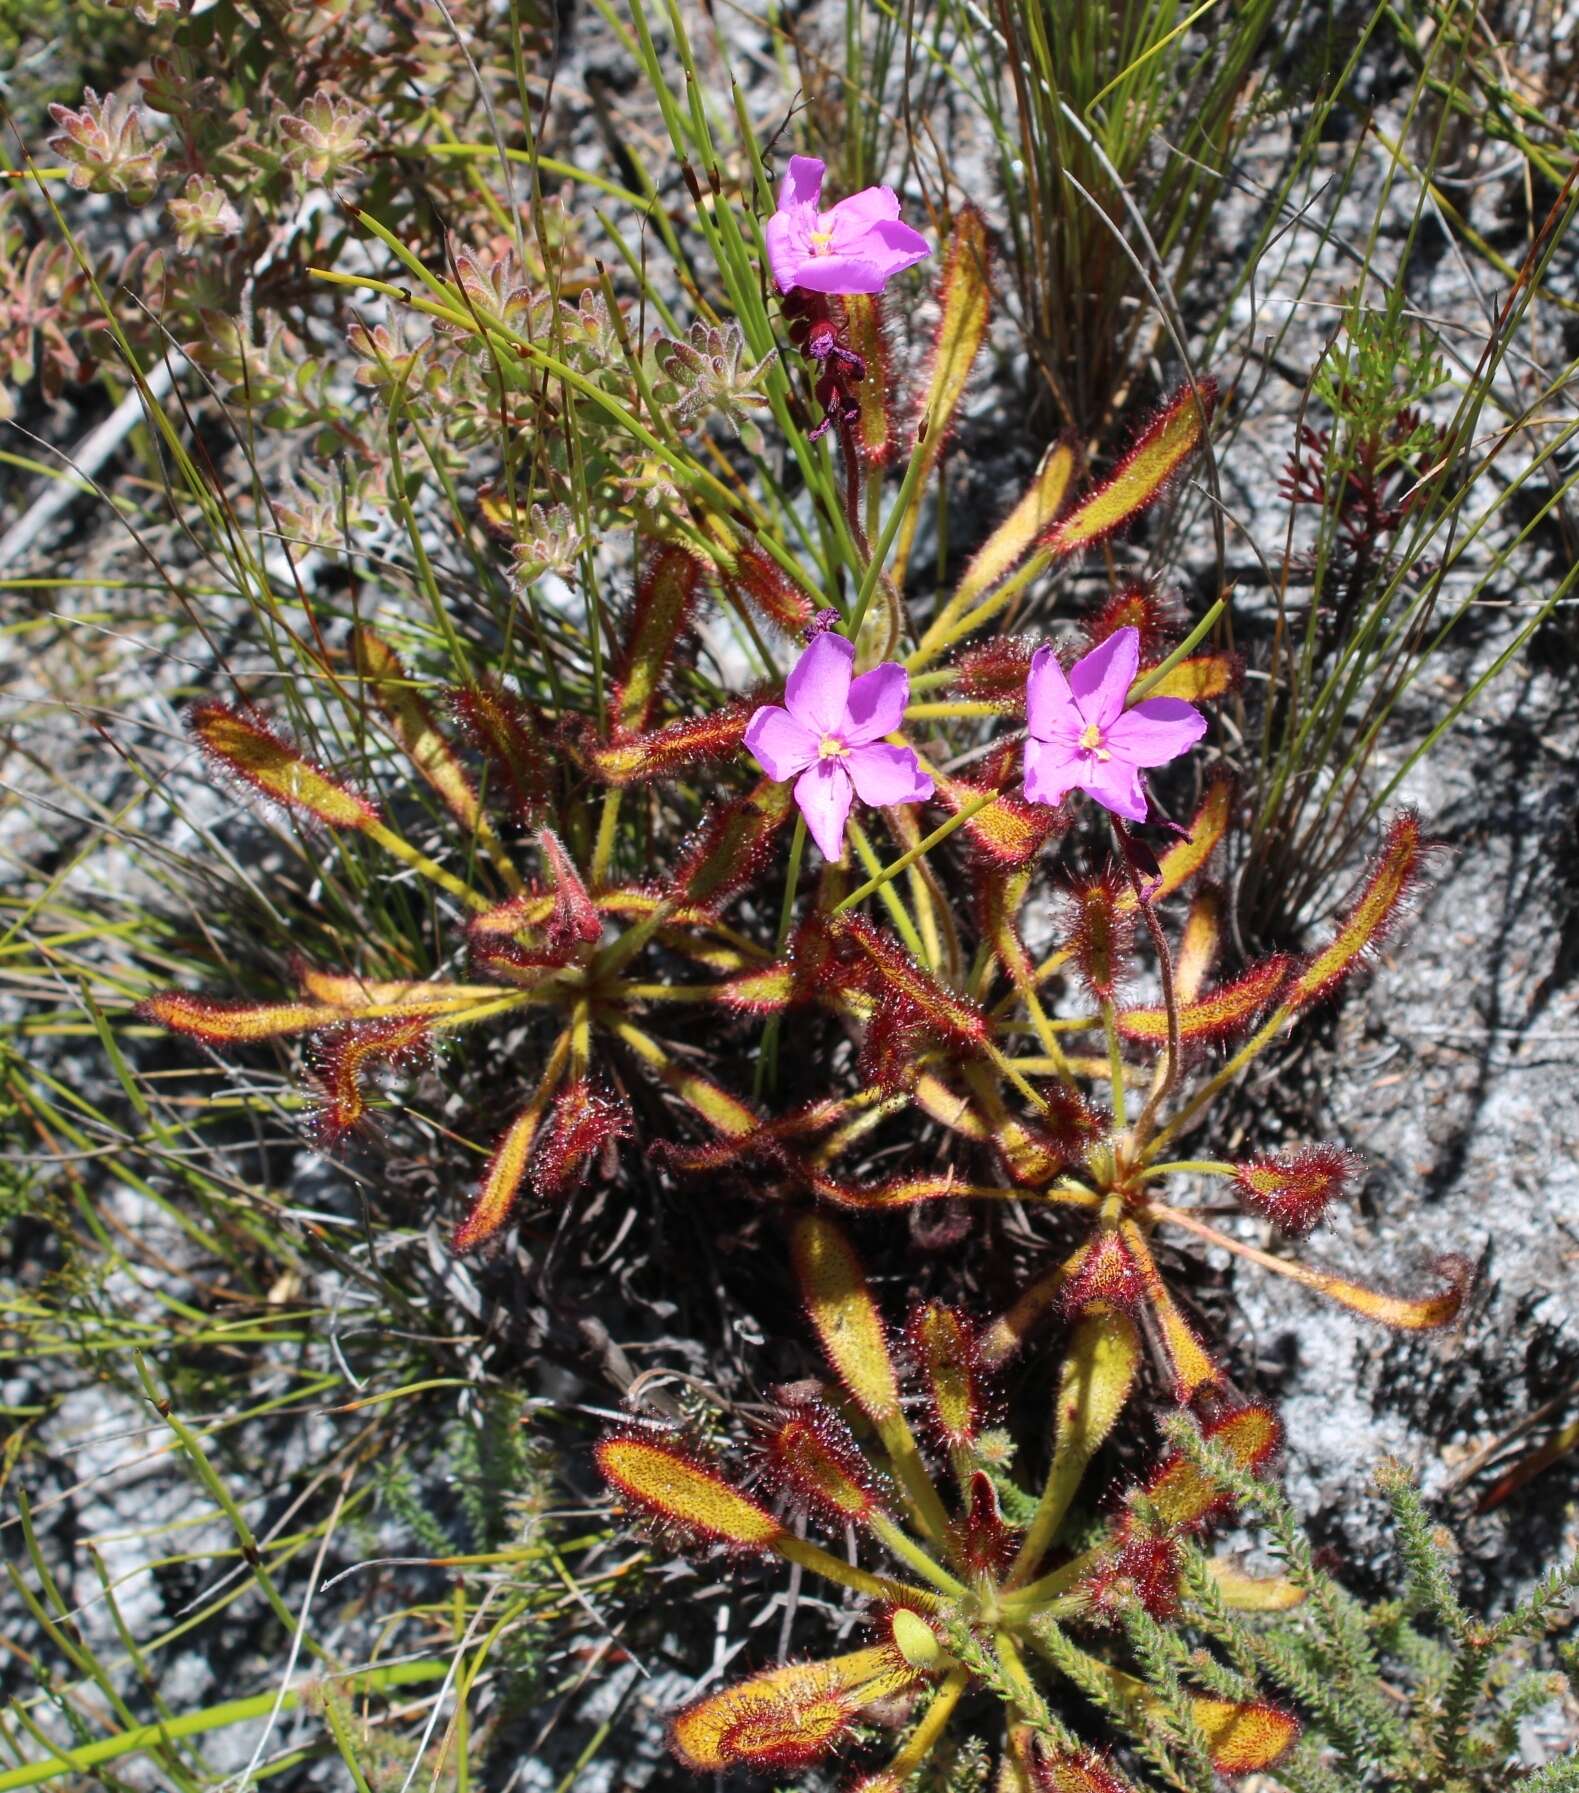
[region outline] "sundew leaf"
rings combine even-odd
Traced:
[[[1152,901],[1156,902],[1180,889],[1205,868],[1226,833],[1231,811],[1232,780],[1224,774],[1214,778],[1189,825],[1187,834],[1159,857],[1160,879],[1152,893]],[[1138,903],[1134,890],[1126,885],[1117,895],[1116,910],[1122,914],[1134,911]]]
[[[843,297],[846,344],[863,360],[865,373],[855,387],[857,414],[854,420],[854,436],[864,464],[874,468],[886,465],[894,453],[892,356],[881,295],[855,294]]]
[[[784,1528],[772,1514],[676,1445],[646,1436],[622,1435],[600,1441],[594,1452],[600,1471],[611,1484],[648,1515],[708,1539],[752,1550],[770,1548],[783,1534]]]
[[[1140,434],[1112,475],[1056,523],[1046,537],[1046,546],[1055,556],[1065,556],[1095,545],[1135,518],[1159,498],[1201,443],[1216,391],[1211,382],[1203,382],[1198,394],[1194,387],[1182,387]]]
[[[799,1221],[791,1234],[791,1254],[803,1299],[829,1361],[859,1407],[875,1422],[888,1421],[900,1413],[899,1387],[886,1327],[872,1299],[860,1261],[839,1229],[814,1214]]]
[[[1291,962],[1286,955],[1275,955],[1246,971],[1241,977],[1201,998],[1179,1004],[1177,1015],[1180,1040],[1190,1042],[1221,1040],[1244,1028],[1275,999],[1288,977]],[[1118,1030],[1127,1038],[1161,1045],[1169,1038],[1168,1012],[1160,1006],[1122,1010],[1117,1015]]]
[[[1426,851],[1418,814],[1407,810],[1394,821],[1381,851],[1372,863],[1365,887],[1343,920],[1331,941],[1310,959],[1295,978],[1286,1001],[1291,1008],[1304,1008],[1330,994],[1386,937],[1397,922],[1419,878]]]
[[[946,253],[940,289],[941,316],[925,383],[915,415],[926,423],[926,436],[915,448],[921,464],[913,485],[914,496],[900,527],[891,576],[900,585],[919,520],[921,491],[936,466],[985,335],[990,311],[989,252],[985,222],[977,209],[969,205],[959,213]]]
[[[467,1213],[452,1235],[453,1249],[462,1254],[478,1249],[505,1226],[521,1191],[543,1118],[544,1104],[535,1098],[518,1114],[495,1145]]]
[[[672,544],[664,544],[651,551],[638,577],[634,613],[616,673],[615,723],[620,736],[635,734],[645,729],[671,666],[675,644],[695,602],[700,576],[700,565],[688,552]]]
[[[1146,1498],[1162,1524],[1176,1532],[1195,1528],[1231,1504],[1233,1496],[1183,1453],[1173,1452],[1156,1468],[1145,1485]],[[1281,1446],[1282,1429],[1271,1408],[1250,1404],[1221,1417],[1205,1428],[1204,1437],[1227,1454],[1243,1469],[1257,1473]]]
[[[135,1010],[138,1018],[214,1045],[230,1045],[296,1034],[310,1029],[334,1026],[349,1018],[352,1011],[326,1008],[316,1003],[248,1003],[207,998],[171,990],[144,999]]]
[[[274,802],[310,816],[333,828],[365,830],[377,823],[377,811],[371,803],[324,772],[253,712],[242,713],[216,701],[199,705],[189,714],[188,725],[204,751],[226,770]]]
[[[914,1685],[919,1675],[891,1644],[881,1643],[828,1659],[786,1664],[760,1673],[701,1699],[680,1712],[670,1725],[670,1743],[685,1764],[698,1773],[718,1773],[740,1764],[783,1770],[805,1765],[819,1758],[864,1707]]]
[[[1299,1734],[1299,1723],[1292,1715],[1267,1701],[1242,1702],[1194,1695],[1188,1700],[1192,1717],[1206,1739],[1213,1764],[1223,1775],[1243,1775],[1270,1768],[1287,1752]]]
[[[420,775],[434,789],[454,817],[468,833],[493,839],[493,830],[484,813],[475,787],[438,725],[435,717],[394,649],[372,630],[364,628],[357,630],[353,643],[354,661],[359,674],[394,735]]]

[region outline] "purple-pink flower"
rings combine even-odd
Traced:
[[[931,249],[919,232],[900,222],[898,197],[887,187],[871,187],[840,201],[824,213],[817,209],[825,164],[817,158],[792,156],[779,191],[778,208],[765,227],[766,248],[774,277],[781,291],[797,287],[824,294],[867,294],[880,292],[890,278],[928,256]]]
[[[1027,682],[1028,738],[1025,746],[1024,789],[1029,800],[1052,806],[1077,787],[1116,815],[1137,823],[1146,820],[1147,801],[1140,777],[1141,769],[1161,765],[1185,753],[1205,732],[1206,720],[1191,704],[1176,698],[1149,698],[1126,709],[1126,700],[1139,666],[1139,631],[1129,626],[1116,631],[1075,664],[1066,676],[1051,648],[1044,646],[1034,654]]]
[[[819,849],[830,863],[843,857],[845,825],[853,796],[872,806],[922,801],[933,795],[933,781],[921,769],[911,748],[889,744],[881,738],[898,730],[908,698],[908,674],[900,664],[889,661],[853,678],[854,643],[834,632],[817,633],[789,675],[783,704],[759,707],[746,728],[745,743],[769,778],[779,782],[795,777],[794,798]]]

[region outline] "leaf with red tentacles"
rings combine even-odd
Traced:
[[[857,1069],[862,1082],[889,1092],[908,1091],[915,1083],[918,1058],[931,1032],[927,1018],[918,1005],[902,995],[886,990],[877,998],[858,1054]]]
[[[1353,971],[1373,956],[1407,911],[1408,902],[1420,880],[1429,847],[1423,836],[1418,815],[1413,810],[1402,813],[1391,826],[1382,850],[1372,862],[1365,885],[1330,942],[1311,957],[1299,971],[1285,1000],[1292,1006],[1302,1008],[1318,1002],[1333,992]]]
[[[1120,897],[1130,893],[1127,883],[1111,866],[1101,873],[1081,879],[1071,888],[1065,919],[1065,945],[1071,954],[1087,989],[1099,1000],[1112,1001],[1124,973],[1135,930],[1134,910],[1123,905]]]
[[[1226,833],[1231,814],[1232,780],[1224,774],[1214,777],[1189,825],[1187,834],[1159,856],[1160,877],[1150,895],[1153,905],[1186,886],[1206,868]],[[1132,914],[1137,910],[1137,898],[1126,882],[1116,901],[1116,908],[1121,915]]]
[[[823,1401],[811,1399],[790,1402],[770,1424],[761,1444],[761,1463],[766,1477],[774,1486],[839,1530],[848,1524],[862,1525],[885,1504],[874,1475],[844,1421]]]
[[[990,1032],[986,1016],[975,1005],[947,990],[906,953],[896,940],[862,915],[845,915],[833,923],[834,940],[854,944],[869,968],[869,985],[909,1005],[923,1024],[936,1035],[978,1047],[986,1042]]]
[[[378,812],[372,804],[347,785],[337,781],[278,734],[255,710],[237,711],[215,700],[198,705],[188,714],[188,727],[204,751],[220,768],[276,804],[337,829],[366,830],[378,821]]]
[[[897,442],[891,405],[894,391],[892,353],[882,295],[856,294],[842,298],[845,324],[844,341],[865,365],[862,379],[855,385],[856,415],[852,421],[854,441],[864,466],[881,468],[893,458]]]
[[[736,537],[727,548],[719,550],[720,575],[727,590],[754,609],[782,634],[797,637],[810,627],[819,607],[818,602],[753,539]]]
[[[632,1136],[632,1118],[629,1105],[623,1098],[596,1091],[584,1076],[569,1083],[556,1094],[548,1127],[538,1145],[531,1178],[536,1193],[545,1200],[560,1199],[580,1182],[593,1160],[610,1149],[617,1140]]]
[[[1196,704],[1220,698],[1239,687],[1244,675],[1244,664],[1240,656],[1230,653],[1210,653],[1188,657],[1176,663],[1147,689],[1148,698],[1174,698]]]
[[[768,1510],[742,1493],[674,1435],[635,1429],[604,1438],[594,1449],[598,1466],[605,1479],[642,1513],[670,1534],[691,1543],[721,1543],[735,1549],[754,1552],[770,1548],[783,1537],[785,1527]]]
[[[1108,1133],[1112,1121],[1076,1090],[1054,1085],[1043,1095],[1043,1105],[1034,1121],[1000,1122],[992,1132],[992,1150],[1006,1177],[1023,1187],[1036,1187],[1086,1158],[1091,1147]]]
[[[557,834],[545,827],[538,831],[537,841],[544,858],[553,898],[553,911],[544,931],[550,954],[562,962],[568,960],[580,948],[594,944],[601,938],[601,919],[571,858]]]
[[[1024,715],[1026,683],[1036,642],[1026,638],[1005,637],[971,648],[959,656],[954,668],[956,688],[965,696],[982,701],[1003,702],[1007,714]]]
[[[973,1441],[985,1417],[985,1400],[979,1355],[972,1326],[959,1310],[938,1302],[927,1302],[914,1309],[906,1329],[906,1345],[924,1390],[928,1429],[942,1447],[951,1451],[963,1449]]]
[[[371,1065],[380,1064],[406,1072],[424,1062],[430,1049],[429,1017],[391,1018],[346,1023],[319,1037],[315,1073],[323,1087],[324,1100],[315,1117],[315,1131],[322,1144],[334,1144],[364,1120],[368,1109],[363,1081]]]
[[[509,966],[550,968],[564,966],[581,957],[602,937],[602,918],[564,845],[551,829],[539,829],[537,839],[548,875],[548,890],[528,890],[473,917],[467,928],[473,952],[482,962],[500,971]]]
[[[697,717],[684,719],[645,734],[619,735],[604,744],[591,740],[584,750],[589,764],[607,783],[618,786],[645,783],[675,775],[685,769],[732,756],[740,750],[748,722],[758,705],[754,696],[728,703]]]
[[[470,687],[452,689],[448,695],[451,707],[472,741],[487,760],[494,788],[503,793],[514,820],[529,827],[537,818],[550,790],[551,752],[529,705],[505,692],[494,680],[483,677]]]
[[[817,1761],[856,1720],[862,1708],[914,1685],[920,1677],[891,1644],[884,1643],[828,1659],[788,1663],[706,1695],[681,1711],[670,1725],[669,1742],[678,1758],[696,1773],[716,1774],[746,1764],[766,1772],[784,1772]]]
[[[719,905],[750,882],[766,861],[776,837],[793,809],[792,786],[765,779],[743,797],[715,809],[705,818],[681,853],[674,877],[674,888],[693,903]]]
[[[982,763],[976,776],[968,780],[951,778],[940,773],[933,776],[937,795],[950,811],[957,814],[989,793],[997,793],[994,800],[968,817],[962,829],[972,846],[989,861],[1006,866],[1026,865],[1040,852],[1054,834],[1069,824],[1061,811],[1029,802],[1007,789],[1019,776],[1020,747],[1010,742]]]
[[[1186,1042],[1222,1041],[1244,1031],[1275,999],[1287,981],[1292,961],[1285,955],[1275,955],[1248,970],[1241,977],[1196,1000],[1183,1003],[1178,1008],[1179,1039]],[[1117,1028],[1126,1038],[1161,1045],[1168,1040],[1168,1012],[1160,1007],[1124,1009],[1117,1014]]]
[[[1054,525],[1044,540],[1049,551],[1061,556],[1089,549],[1132,521],[1163,495],[1205,438],[1205,430],[1216,395],[1215,383],[1204,381],[1199,388],[1182,387],[1140,434],[1112,474]]]
[[[1038,1748],[1031,1770],[1035,1793],[1133,1793],[1132,1787],[1118,1773],[1106,1758],[1094,1752],[1084,1752],[1074,1757],[1048,1755]]]
[[[647,557],[637,578],[634,607],[623,650],[615,667],[616,694],[613,709],[615,727],[621,738],[642,733],[648,726],[665,677],[672,663],[675,645],[690,616],[697,596],[701,569],[694,557],[682,548],[668,543],[656,546]]]
[[[1164,1621],[1177,1617],[1181,1603],[1180,1577],[1181,1555],[1178,1539],[1167,1533],[1156,1533],[1133,1527],[1123,1533],[1113,1548],[1095,1564],[1083,1584],[1092,1612],[1114,1617],[1127,1600],[1135,1599],[1153,1618]]]
[[[475,1250],[497,1235],[507,1224],[523,1187],[540,1130],[545,1104],[540,1093],[518,1114],[494,1146],[467,1213],[455,1230],[451,1241],[456,1252],[463,1254]]]
[[[1197,1532],[1233,1507],[1233,1496],[1182,1452],[1171,1451],[1150,1474],[1141,1488],[1147,1503],[1159,1523],[1178,1535]],[[1281,1448],[1283,1435],[1280,1422],[1268,1406],[1250,1404],[1225,1412],[1203,1428],[1205,1440],[1227,1453],[1241,1469],[1259,1475]]]
[[[1324,1217],[1327,1210],[1363,1172],[1363,1162],[1356,1153],[1334,1145],[1310,1145],[1290,1153],[1254,1158],[1234,1168],[1240,1201],[1251,1211],[1271,1220],[1281,1231],[1300,1237],[1310,1232]]]
[[[1147,1280],[1143,1268],[1119,1230],[1105,1226],[1097,1231],[1073,1261],[1063,1291],[1064,1306],[1071,1315],[1081,1314],[1095,1305],[1133,1312],[1147,1292]]]
[[[357,673],[414,767],[468,832],[491,838],[493,829],[483,810],[477,789],[437,724],[435,716],[394,649],[372,630],[364,627],[356,630],[351,644]]]
[[[165,991],[138,1002],[134,1011],[136,1018],[215,1046],[236,1045],[334,1026],[349,1018],[343,1010],[326,1009],[317,1003],[257,1003],[210,998],[179,991]]]
[[[1082,626],[1082,632],[1091,648],[1099,645],[1120,629],[1134,628],[1139,636],[1139,666],[1144,671],[1163,659],[1180,632],[1178,603],[1171,595],[1159,593],[1153,586],[1138,581],[1111,596]]]
[[[1005,1523],[997,1490],[989,1476],[978,1469],[969,1478],[966,1509],[956,1526],[957,1547],[963,1566],[974,1576],[998,1577],[1007,1569],[1017,1550],[1017,1536]]]

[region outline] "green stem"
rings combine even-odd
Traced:
[[[1110,1078],[1112,1089],[1111,1099],[1116,1126],[1120,1129],[1127,1127],[1127,1111],[1125,1077],[1116,1023],[1114,1005],[1111,999],[1103,998],[1101,1004],[1101,1016],[1106,1036]]]
[[[1295,1013],[1293,1006],[1285,1004],[1279,1006],[1268,1020],[1255,1033],[1151,1140],[1144,1151],[1148,1162],[1168,1143],[1177,1136],[1234,1076],[1254,1059]]]
[[[301,1704],[303,1688],[294,1687],[229,1701],[154,1723],[119,1731],[94,1743],[61,1751],[54,1760],[26,1763],[0,1772],[0,1793],[41,1784],[68,1774],[84,1775],[110,1761],[156,1747],[166,1740],[206,1734],[239,1723],[266,1717],[277,1708],[286,1712]],[[389,1688],[443,1680],[448,1666],[441,1662],[412,1662],[354,1672],[343,1677],[349,1691],[374,1692]]]
[[[939,1564],[908,1535],[888,1514],[878,1510],[869,1515],[867,1522],[874,1535],[895,1555],[943,1593],[955,1598],[962,1598],[967,1591],[964,1585]]]
[[[880,890],[996,799],[997,791],[987,791],[980,794],[882,870],[848,895],[836,907],[833,914],[843,913]]]
[[[805,816],[797,811],[775,941],[774,960],[782,959],[789,937],[807,835]],[[753,1081],[753,1100],[761,1100],[764,1090],[776,1087],[779,1036],[782,1028],[782,1012],[769,1017],[764,1032]]]

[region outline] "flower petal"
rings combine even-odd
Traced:
[[[1024,793],[1029,801],[1050,806],[1060,803],[1069,790],[1080,785],[1088,756],[1071,747],[1045,742],[1033,736],[1026,740],[1024,758]]]
[[[1139,656],[1139,630],[1126,626],[1116,631],[1075,664],[1069,675],[1069,687],[1085,722],[1097,724],[1104,732],[1122,713],[1128,692],[1135,679]]]
[[[797,284],[799,272],[814,259],[809,241],[809,231],[803,219],[795,214],[779,211],[769,218],[763,233],[770,267],[780,291],[787,291]]]
[[[815,842],[827,861],[836,862],[843,857],[845,824],[853,797],[852,781],[839,760],[830,758],[819,761],[800,775],[794,788],[794,796]]]
[[[817,758],[820,738],[794,719],[786,709],[774,704],[758,708],[749,720],[743,742],[770,779],[782,782],[802,771]]]
[[[853,254],[809,254],[796,268],[793,284],[805,290],[833,295],[872,294],[880,292],[893,270],[882,260],[863,252]]]
[[[1161,765],[1187,752],[1206,731],[1206,718],[1182,698],[1157,698],[1143,701],[1125,712],[1105,731],[1104,743],[1114,755],[1135,766],[1150,767]]]
[[[825,163],[818,158],[801,155],[792,155],[779,189],[778,206],[780,212],[803,206],[815,208],[819,197],[826,168]]]
[[[885,220],[875,224],[862,242],[860,253],[869,264],[882,266],[885,281],[931,255],[931,247],[924,236],[910,226],[897,220]]]
[[[900,203],[894,192],[886,186],[873,186],[841,200],[819,219],[819,228],[831,232],[834,253],[848,252],[854,249],[863,237],[880,223],[896,221],[900,215]]]
[[[933,794],[933,780],[921,770],[914,751],[908,747],[882,743],[854,746],[843,760],[856,794],[863,803],[874,806],[923,801]]]
[[[1064,736],[1077,737],[1083,726],[1068,681],[1053,649],[1044,645],[1036,650],[1032,658],[1026,686],[1027,719],[1031,736],[1049,741]]]
[[[851,684],[855,649],[851,640],[829,630],[815,636],[787,678],[785,705],[793,719],[820,737],[836,732],[843,720]]]
[[[851,682],[839,733],[847,745],[853,747],[872,742],[899,729],[908,697],[908,672],[897,662],[884,662]]]
[[[1148,806],[1137,767],[1116,757],[1103,761],[1092,755],[1087,758],[1088,771],[1083,774],[1082,783],[1092,799],[1119,816],[1137,823],[1146,821]]]

